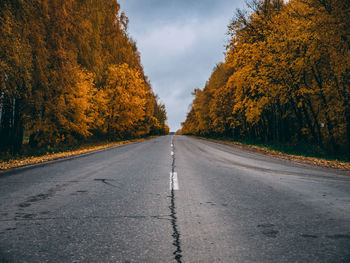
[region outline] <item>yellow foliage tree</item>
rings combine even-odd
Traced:
[[[33,148],[59,146],[65,144],[73,144],[89,140],[119,139],[167,133],[165,108],[157,99],[153,92],[141,65],[140,56],[135,43],[129,36],[127,31],[128,19],[120,9],[119,3],[114,0],[46,0],[5,0],[0,3],[0,150],[15,153],[21,150],[24,133],[29,139],[29,143]]]
[[[118,66],[114,65],[109,68],[106,81],[105,94],[107,101],[107,107],[104,128],[110,137],[122,138],[129,135],[132,136],[139,136],[143,134],[138,134],[138,124],[145,119],[145,111],[147,90],[145,88],[145,84],[139,72],[131,68],[126,64],[123,64]]]
[[[227,47],[224,68],[231,69],[227,76],[219,76],[218,85],[207,83],[203,91],[196,91],[192,107],[182,128],[183,133],[230,136],[237,139],[300,144],[309,144],[335,154],[350,155],[350,19],[350,2],[339,0],[296,0],[285,2],[279,0],[252,1],[250,12],[238,11],[229,27],[230,42]],[[216,68],[211,75],[210,80],[218,76]],[[207,104],[210,109],[208,114]]]

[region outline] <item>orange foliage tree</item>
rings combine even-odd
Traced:
[[[28,136],[30,145],[34,147],[48,147],[75,143],[90,139],[119,139],[167,133],[165,108],[158,100],[144,74],[136,44],[128,35],[127,30],[128,18],[120,10],[119,4],[114,0],[98,0],[94,1],[80,0],[23,0],[5,0],[0,2],[0,97],[0,151],[10,150],[14,153],[20,151],[24,135]]]
[[[219,65],[227,74],[218,75],[218,67],[215,68],[203,91],[196,89],[192,108],[182,126],[182,132],[190,134],[221,135],[242,140],[255,140],[264,142],[301,143],[309,143],[332,153],[350,154],[350,26],[350,2],[339,0],[292,0],[285,3],[280,0],[251,1],[250,11],[238,11],[228,28],[231,39],[226,52],[225,62]],[[220,81],[211,81],[219,77]]]

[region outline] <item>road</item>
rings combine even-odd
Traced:
[[[228,262],[350,262],[350,172],[315,167],[273,158],[263,154],[216,143],[183,136],[164,136],[150,140],[129,144],[76,158],[0,174],[0,262]]]

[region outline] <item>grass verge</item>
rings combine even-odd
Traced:
[[[118,146],[130,143],[142,141],[149,139],[154,138],[154,136],[149,136],[151,137],[112,142],[101,142],[92,144],[76,146],[73,148],[68,149],[68,148],[57,149],[57,152],[45,152],[37,153],[31,156],[19,156],[10,158],[6,158],[6,160],[0,160],[0,172],[8,169],[21,167],[55,160],[63,159],[76,156],[87,153],[109,148],[111,147]]]
[[[231,139],[225,138],[211,138],[200,136],[190,136],[196,138],[206,140],[228,145],[233,145],[244,149],[248,149],[256,151],[276,157],[283,159],[299,162],[299,163],[310,164],[324,167],[341,169],[344,170],[350,170],[350,162],[345,160],[338,160],[334,158],[315,157],[309,152],[305,152],[305,154],[294,154],[298,151],[287,146],[285,152],[282,145],[265,145],[253,144],[250,142],[238,142]]]

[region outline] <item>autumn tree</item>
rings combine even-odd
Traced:
[[[29,3],[20,1],[1,1],[0,6],[0,33],[1,37],[0,42],[0,114],[1,118],[0,127],[0,149],[9,149],[13,152],[17,152],[20,149],[22,142],[24,122],[23,117],[27,105],[26,101],[32,85],[32,73],[33,67],[31,54],[32,50],[29,40],[30,28],[27,21],[31,14],[32,9]]]
[[[230,43],[227,48],[224,66],[230,70],[227,76],[221,76],[222,83],[208,92],[208,83],[201,92],[196,90],[192,108],[183,125],[183,132],[195,134],[222,135],[238,139],[301,144],[311,144],[334,154],[350,154],[349,119],[349,64],[350,46],[349,5],[348,1],[294,0],[287,3],[277,0],[249,1],[250,11],[238,11],[229,26]],[[200,105],[210,105],[210,115],[205,107]],[[209,79],[218,74],[216,68]]]
[[[4,1],[0,3],[0,74],[0,151],[10,150],[14,153],[20,151],[24,134],[29,137],[30,144],[33,148],[75,144],[92,138],[96,140],[109,139],[120,139],[151,135],[156,129],[158,134],[166,134],[166,115],[164,106],[158,102],[144,74],[136,44],[129,36],[127,31],[128,19],[120,10],[118,2],[114,0],[99,0],[95,1],[79,0],[38,0]]]

